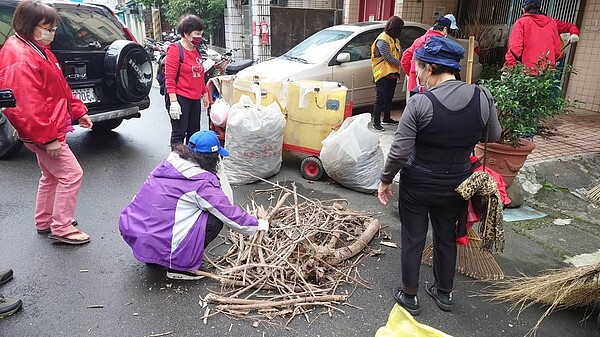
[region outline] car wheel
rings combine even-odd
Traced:
[[[121,124],[123,120],[122,118],[117,118],[119,119],[115,119],[104,121],[94,122],[92,128],[93,131],[101,133],[106,133],[116,128]]]
[[[152,63],[148,54],[141,45],[127,40],[117,40],[108,47],[104,61],[105,80],[108,86],[114,90],[118,99],[124,102],[138,102],[144,100],[148,95],[152,87],[153,73]]]
[[[5,151],[1,150],[0,151],[0,159],[7,159],[15,155],[20,151],[23,146],[23,142],[19,140],[18,139],[15,143],[8,147]]]

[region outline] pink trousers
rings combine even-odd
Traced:
[[[41,177],[39,181],[35,213],[35,222],[38,230],[51,229],[52,234],[60,236],[64,236],[77,231],[72,225],[72,221],[75,211],[77,198],[79,191],[83,175],[83,171],[74,155],[64,140],[61,144],[61,154],[57,157],[52,157],[48,155],[44,146],[30,143],[24,143],[28,149],[36,154],[39,166],[41,170]]]

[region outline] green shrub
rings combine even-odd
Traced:
[[[481,73],[480,77],[482,80],[499,79],[502,71],[500,66],[496,64],[483,64],[482,72]]]
[[[522,64],[512,67],[503,69],[501,77],[483,80],[482,84],[489,89],[493,96],[497,108],[499,121],[502,128],[500,143],[519,146],[520,138],[533,136],[539,129],[543,120],[561,114],[567,113],[574,104],[569,100],[562,97],[562,90],[560,86],[559,72],[556,68],[541,66],[547,64],[546,59],[542,59],[534,69],[527,68]]]

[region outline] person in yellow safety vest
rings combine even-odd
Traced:
[[[384,111],[383,124],[398,124],[398,121],[392,119],[390,115],[392,102],[400,69],[401,50],[399,38],[405,22],[399,16],[392,16],[388,20],[382,33],[376,38],[371,47],[371,60],[373,79],[375,83],[376,93],[376,100],[372,114],[373,120],[372,127],[378,131],[384,131],[381,121],[381,112]]]

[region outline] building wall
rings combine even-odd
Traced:
[[[567,89],[567,97],[571,99],[576,99],[582,102],[579,106],[581,109],[600,112],[600,82],[598,79],[600,76],[600,43],[600,22],[598,18],[600,14],[600,0],[587,0],[583,9],[583,20],[580,28],[581,32],[580,40],[577,45],[573,64],[573,68],[577,73],[570,76]]]
[[[394,15],[400,16],[404,20],[422,22],[428,24],[433,24],[435,21],[434,11],[439,8],[443,13],[440,14],[444,15],[449,12],[453,12],[456,16],[458,8],[458,0],[424,0],[420,1],[414,0],[395,0],[394,7]],[[359,14],[359,6],[360,0],[344,0],[344,23],[353,23],[358,22]]]
[[[444,15],[449,12],[456,14],[458,7],[458,0],[424,0],[420,1],[412,0],[404,0],[402,1],[396,1],[396,15],[400,16],[403,20],[420,22],[433,25],[437,16],[433,13]]]
[[[343,23],[345,24],[358,22],[359,14],[359,0],[344,0],[343,9]]]

